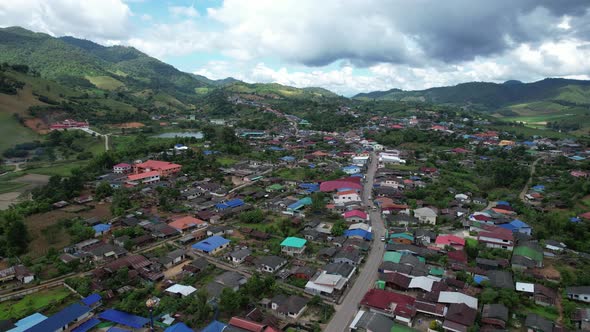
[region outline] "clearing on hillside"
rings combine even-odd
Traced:
[[[109,76],[95,76],[93,77],[89,76],[85,76],[85,78],[98,88],[100,89],[109,90],[114,90],[125,85],[121,82]]]

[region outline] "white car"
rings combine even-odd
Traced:
[[[385,236],[382,236],[381,238],[381,242],[385,242]]]

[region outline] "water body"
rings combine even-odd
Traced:
[[[155,136],[153,137],[162,138],[166,138],[185,137],[193,137],[198,139],[202,139],[204,137],[203,136],[202,132],[166,132],[168,133],[163,133]]]

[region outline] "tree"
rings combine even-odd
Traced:
[[[111,196],[113,193],[113,188],[106,182],[100,182],[100,184],[96,187],[95,194],[95,198],[100,200],[101,199]]]
[[[111,207],[111,211],[114,215],[119,216],[125,213],[125,211],[131,208],[132,206],[130,198],[130,193],[128,189],[122,188],[115,191],[113,195],[113,199]]]
[[[219,307],[222,312],[232,315],[238,311],[240,307],[241,301],[241,297],[239,293],[234,291],[230,288],[224,288],[220,296],[220,300]]]
[[[332,230],[332,235],[336,236],[340,236],[343,235],[345,230],[346,230],[346,226],[344,222],[345,221],[339,220],[333,225]]]

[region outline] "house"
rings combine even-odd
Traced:
[[[413,318],[416,314],[415,302],[415,298],[407,295],[401,294],[379,289],[370,289],[364,296],[360,303],[360,305],[374,312],[380,313],[393,318],[409,326],[411,326]]]
[[[53,315],[26,330],[28,332],[43,332],[64,331],[73,328],[80,322],[90,316],[91,308],[87,306],[77,303],[75,303],[70,305]]]
[[[411,234],[405,233],[394,233],[388,235],[389,242],[392,243],[407,244],[411,244],[414,242],[414,238]]]
[[[447,245],[457,250],[462,250],[465,246],[465,239],[454,235],[440,235],[436,237],[435,244],[436,247],[444,249]]]
[[[481,323],[486,326],[490,326],[494,329],[505,329],[509,318],[509,313],[508,308],[501,304],[487,304],[483,306]]]
[[[543,266],[543,253],[541,249],[537,245],[533,243],[525,243],[522,245],[520,245],[514,248],[512,257],[511,262],[513,268],[520,269],[534,268],[537,267],[539,268]]]
[[[161,177],[166,177],[181,171],[182,165],[180,165],[164,161],[152,160],[147,160],[146,162],[138,163],[132,165],[133,171],[134,174],[147,173],[152,172],[156,172]]]
[[[553,332],[555,327],[553,322],[533,313],[529,313],[526,318],[524,326],[526,327],[528,332]]]
[[[432,208],[427,207],[423,207],[414,210],[414,217],[416,218],[422,223],[434,225],[436,224],[437,214]]]
[[[571,320],[573,324],[574,322],[575,327],[583,331],[590,331],[590,308],[576,308],[576,310],[572,315]]]
[[[554,306],[557,300],[558,295],[556,291],[540,284],[534,284],[534,292],[533,297],[536,304],[544,306]]]
[[[474,308],[472,308],[463,303],[452,303],[449,307],[444,320],[443,324],[443,328],[445,331],[460,332],[467,332],[469,328],[474,325],[477,314],[477,310]]]
[[[177,219],[167,224],[171,227],[177,230],[182,233],[206,226],[207,224],[202,220],[195,218],[191,216],[185,216]]]
[[[363,258],[359,250],[355,249],[350,249],[352,250],[341,250],[332,258],[332,262],[335,263],[341,263],[355,266],[360,264]]]
[[[231,209],[243,206],[245,204],[243,200],[237,198],[221,203],[215,205],[215,209],[218,211],[222,211]]]
[[[103,223],[92,226],[92,227],[95,233],[94,237],[99,237],[109,232],[111,228],[111,225],[109,224],[101,224]]]
[[[308,281],[305,286],[305,292],[311,294],[320,294],[328,296],[341,294],[345,288],[349,279],[340,275],[327,273],[325,270],[320,273],[313,279]]]
[[[287,237],[282,241],[280,245],[281,247],[281,252],[291,256],[300,255],[305,251],[306,245],[307,240],[301,238],[295,237]]]
[[[516,220],[513,220],[509,223],[504,224],[500,224],[499,227],[509,230],[516,233],[516,232],[528,235],[530,236],[532,232],[532,228],[527,224],[519,219],[514,219]]]
[[[349,326],[350,331],[365,331],[370,332],[391,331],[395,331],[394,327],[395,325],[394,321],[388,317],[384,315],[377,313],[367,311],[363,310],[359,310]]]
[[[287,296],[280,294],[271,299],[271,309],[277,312],[280,316],[295,319],[299,318],[304,311],[307,307],[309,300],[303,297],[295,295]]]
[[[489,248],[498,248],[507,250],[512,251],[514,248],[514,237],[513,232],[509,230],[504,228],[488,225],[484,225],[485,230],[478,233],[478,242],[483,243]]]
[[[373,234],[369,231],[361,229],[357,229],[349,230],[351,229],[344,231],[344,236],[347,238],[353,238],[360,239],[368,241],[372,240],[373,236]]]
[[[500,270],[491,270],[493,271],[488,271],[487,276],[490,286],[496,288],[507,289],[514,290],[514,284],[511,272]]]
[[[272,255],[270,256],[263,256],[259,257],[256,261],[257,269],[262,272],[273,273],[277,272],[280,268],[287,264],[287,260],[281,257]]]
[[[465,304],[471,308],[476,309],[478,308],[478,302],[477,298],[458,292],[447,291],[440,291],[438,298],[438,302],[441,303],[454,304],[458,304],[462,303]]]
[[[342,167],[342,171],[347,174],[350,175],[352,175],[357,174],[361,172],[361,168],[358,166],[354,165],[350,165],[348,166]]]
[[[169,268],[183,261],[186,257],[186,252],[184,249],[180,248],[169,252],[158,260],[160,263],[167,268]]]
[[[354,223],[365,222],[369,220],[368,215],[368,214],[362,211],[358,210],[351,210],[343,213],[342,215],[346,221],[350,223]]]
[[[265,329],[266,325],[249,320],[244,318],[236,317],[232,317],[229,322],[227,327],[223,331],[232,332],[266,332]]]
[[[187,286],[179,284],[175,284],[165,289],[165,292],[182,297],[185,297],[197,291],[197,289],[191,286]]]
[[[309,266],[299,266],[294,272],[293,276],[298,279],[309,280],[314,276],[317,271],[317,269]]]
[[[182,270],[190,274],[197,274],[203,271],[208,268],[209,264],[207,260],[204,257],[200,257],[183,266]]]
[[[125,163],[120,163],[113,166],[113,173],[120,174],[128,173],[131,172],[132,168],[133,167],[129,164]]]
[[[215,235],[208,238],[197,243],[192,245],[193,250],[205,253],[211,255],[213,255],[226,248],[229,246],[230,241],[220,236]]]
[[[161,178],[159,173],[156,171],[152,171],[143,173],[136,174],[132,174],[127,177],[126,184],[129,186],[136,186],[142,184],[150,184],[159,182]]]
[[[344,191],[339,191],[332,197],[334,201],[335,204],[342,204],[350,202],[360,202],[361,198],[359,192],[356,190],[342,190]]]
[[[577,286],[573,287],[567,287],[566,290],[566,296],[570,299],[583,302],[590,303],[590,286]]]
[[[245,248],[240,248],[231,252],[226,256],[229,261],[235,265],[238,265],[242,263],[246,258],[250,256],[252,252],[249,249]]]
[[[214,281],[219,284],[223,285],[225,287],[230,288],[235,291],[238,291],[241,286],[247,282],[247,278],[241,274],[235,271],[227,271],[215,277]]]
[[[10,267],[0,271],[0,282],[8,281],[15,279],[22,283],[26,284],[32,282],[34,279],[34,275],[28,268],[23,265],[16,265],[11,267]]]

